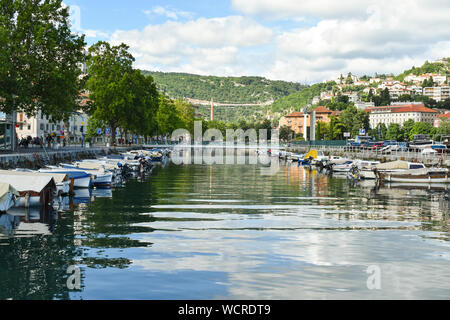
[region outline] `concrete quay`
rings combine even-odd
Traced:
[[[71,162],[84,159],[90,159],[111,154],[116,154],[122,152],[126,152],[136,148],[134,147],[92,147],[88,148],[74,147],[65,147],[67,148],[51,149],[36,148],[24,149],[20,149],[19,151],[0,154],[0,168],[3,169],[26,168],[31,169],[36,169],[41,168],[47,165],[56,165],[62,162]]]

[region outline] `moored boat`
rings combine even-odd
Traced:
[[[77,170],[60,168],[56,167],[51,167],[47,168],[41,169],[38,171],[43,173],[60,174],[64,174],[68,175],[70,179],[73,179],[73,186],[77,188],[90,188],[92,184],[92,179],[93,179],[92,175],[82,171]]]
[[[377,178],[382,181],[392,182],[413,183],[450,183],[450,174],[448,169],[444,168],[427,168],[424,164],[418,163],[414,163],[403,161],[396,161],[378,165],[374,168],[374,172]]]
[[[56,190],[56,184],[52,176],[31,174],[25,175],[21,172],[1,170],[0,173],[0,182],[9,184],[18,191],[20,197],[16,203],[16,206],[24,207],[41,206],[51,205],[54,193]]]

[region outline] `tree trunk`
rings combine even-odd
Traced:
[[[116,136],[116,131],[117,127],[115,126],[111,126],[111,147],[115,146]]]

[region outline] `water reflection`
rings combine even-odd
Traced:
[[[29,299],[227,299],[380,298],[448,298],[450,293],[448,266],[450,256],[448,191],[444,188],[414,188],[396,185],[378,185],[373,181],[354,182],[293,163],[282,163],[277,175],[262,175],[262,165],[175,165],[166,163],[155,168],[151,174],[133,176],[112,189],[78,190],[73,197],[62,199],[55,207],[37,211],[13,211],[0,217],[0,298]],[[383,271],[383,291],[371,291],[366,288],[367,266],[377,264]],[[80,291],[70,291],[65,284],[68,276],[66,270],[71,264],[81,267],[82,287]]]

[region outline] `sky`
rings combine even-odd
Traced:
[[[114,45],[126,42],[135,58],[135,67],[146,70],[169,72],[184,72],[205,75],[228,76],[262,76],[269,79],[291,81],[310,84],[337,78],[340,74],[373,75],[377,73],[400,73],[409,68],[450,55],[450,0],[236,0],[126,0],[64,0],[71,9],[72,30],[85,34],[88,45],[104,39]]]

